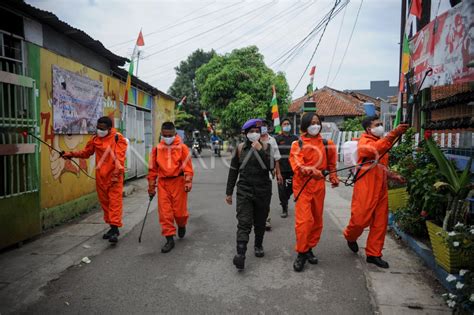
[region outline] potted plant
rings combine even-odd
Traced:
[[[411,128],[407,130],[400,143],[391,150],[389,163],[391,166],[391,171],[398,173],[405,177],[410,173],[409,169],[411,169],[413,165],[413,151],[415,130]],[[406,207],[408,203],[409,198],[406,185],[393,181],[389,181],[388,185],[388,198],[389,208],[393,214],[395,212],[400,208]]]
[[[469,270],[459,270],[459,277],[449,274],[446,280],[452,285],[454,289],[454,293],[446,293],[442,295],[450,309],[451,307],[456,314],[473,314],[474,310],[474,272]]]
[[[471,189],[470,174],[472,159],[470,159],[464,171],[458,172],[456,168],[452,162],[448,160],[433,140],[429,139],[426,143],[431,153],[436,160],[439,170],[445,181],[435,183],[434,187],[438,189],[446,189],[448,202],[441,227],[432,221],[426,221],[434,256],[437,263],[447,271],[451,273],[455,272],[462,268],[474,267],[474,252],[473,248],[465,248],[460,244],[465,244],[466,238],[456,230],[463,226],[467,226],[469,206],[466,199]]]

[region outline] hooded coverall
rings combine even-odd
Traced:
[[[76,152],[69,152],[68,156],[78,158],[88,158],[95,153],[96,165],[95,177],[96,179],[96,187],[98,198],[104,213],[104,220],[107,224],[122,227],[122,199],[125,164],[125,159],[127,147],[127,141],[124,136],[117,132],[113,127],[108,134],[104,137],[95,136],[90,139],[83,150]]]
[[[357,240],[366,227],[370,227],[369,233],[366,246],[366,255],[369,256],[381,257],[384,244],[388,221],[388,204],[387,169],[389,157],[386,153],[377,164],[367,164],[361,167],[355,183],[352,197],[351,212],[351,218],[349,223],[343,233],[346,240],[353,242]],[[362,135],[358,143],[358,163],[362,163],[370,160],[374,160],[384,153],[389,150],[392,144],[401,133],[396,128],[385,137],[381,139],[366,133]]]
[[[305,253],[316,246],[319,242],[323,227],[323,210],[325,194],[325,182],[324,178],[317,179],[312,178],[299,196],[295,206],[295,221],[296,243],[295,250],[299,253]],[[304,133],[301,137],[302,145],[297,141],[293,142],[290,153],[290,163],[294,173],[293,180],[293,192],[296,197],[310,176],[305,176],[302,169],[310,167],[320,171],[327,170],[331,171],[336,169],[337,155],[336,149],[332,141],[328,139],[327,152],[324,145],[322,137],[319,135],[313,138],[308,137]],[[337,180],[337,175],[333,172],[330,176],[331,180]]]
[[[176,235],[176,229],[174,222],[180,227],[185,227],[189,216],[187,208],[187,193],[185,190],[185,184],[191,186],[193,175],[193,167],[189,148],[182,142],[180,137],[176,135],[173,143],[169,146],[162,140],[157,146],[153,148],[149,162],[149,171],[148,180],[150,193],[156,191],[156,180],[158,176],[158,214],[163,236],[172,236]]]

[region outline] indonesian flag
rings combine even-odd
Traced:
[[[143,35],[141,29],[140,31],[130,60],[129,68],[127,78],[124,95],[124,99],[123,104],[126,106],[128,103],[128,98],[129,92],[131,89],[131,79],[133,75],[134,69],[134,64],[136,57],[137,59],[138,51],[138,47],[144,46],[144,40]]]
[[[280,121],[278,107],[276,94],[276,90],[274,85],[272,86],[273,92],[273,94],[271,102],[271,108],[272,116],[274,127],[274,129],[276,133],[280,133],[281,131]]]
[[[187,97],[188,96],[184,96],[181,100],[177,105],[177,109],[180,110],[181,110],[182,106],[185,104]]]
[[[410,14],[411,14],[415,16],[419,19],[421,19],[422,11],[422,0],[412,0],[410,10]]]

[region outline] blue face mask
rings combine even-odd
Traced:
[[[282,130],[285,132],[290,132],[291,130],[291,125],[286,125],[282,127]]]

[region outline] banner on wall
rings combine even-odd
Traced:
[[[433,69],[432,74],[427,77],[422,88],[468,82],[474,80],[474,68],[467,68],[467,64],[474,59],[474,55],[471,48],[474,41],[474,16],[472,8],[468,9],[469,1],[464,1],[453,8],[436,18],[415,35],[410,42],[410,49],[412,62],[411,66],[414,70],[414,80],[418,87],[429,67]]]
[[[103,96],[104,94],[103,83],[53,65],[52,85],[53,89],[52,105],[53,107],[53,126],[55,134],[95,134],[97,121],[103,114]]]

